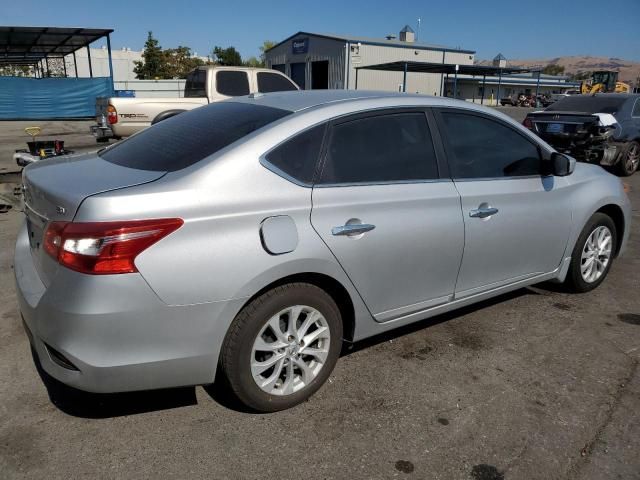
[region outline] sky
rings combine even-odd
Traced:
[[[611,3],[601,0],[538,0],[524,4],[518,0],[411,0],[382,2],[354,0],[323,0],[311,2],[286,0],[199,1],[181,0],[109,0],[105,2],[66,0],[0,0],[0,25],[15,26],[76,26],[114,29],[111,47],[141,50],[149,30],[164,48],[187,46],[202,56],[209,54],[214,46],[234,46],[244,57],[259,56],[259,47],[264,40],[280,41],[299,31],[346,34],[384,38],[389,33],[397,34],[406,23],[419,33],[419,41],[453,47],[475,50],[477,59],[491,59],[499,52],[509,59],[536,59],[570,55],[605,56],[640,61],[640,0],[620,0]],[[417,29],[417,18],[422,18],[421,29]]]

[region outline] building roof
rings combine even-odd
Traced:
[[[405,27],[399,32],[401,33],[405,32],[414,33],[414,31],[409,25],[405,25]]]
[[[45,58],[63,57],[87,46],[91,43],[112,33],[112,29],[77,28],[69,27],[36,27],[0,26],[0,64],[27,65],[32,65]]]
[[[419,42],[407,42],[395,39],[389,40],[383,38],[367,37],[347,35],[308,32],[300,31],[290,36],[273,46],[269,51],[297,37],[306,35],[352,43],[359,43],[368,45],[389,46],[403,48],[411,48],[415,50],[430,50],[455,52],[471,54],[475,54],[475,51]]]
[[[506,56],[505,58],[504,55],[500,53],[498,53],[494,58],[493,60],[506,60]]]

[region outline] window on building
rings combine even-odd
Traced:
[[[245,71],[223,70],[216,73],[216,89],[219,94],[227,96],[238,96],[247,95],[250,93],[248,76]]]
[[[447,151],[453,178],[462,179],[507,177],[537,175],[541,173],[541,161],[538,147],[519,133],[510,127],[501,123],[482,116],[461,113],[445,112],[442,115],[444,122],[444,132],[447,142]]]
[[[287,78],[281,75],[275,73],[261,72],[257,72],[258,91],[264,93],[280,91],[289,91],[297,89],[295,85]]]
[[[310,184],[313,180],[314,175],[325,131],[326,125],[324,124],[312,128],[298,135],[282,144],[273,150],[266,156],[266,160],[272,165],[285,174],[300,182]]]
[[[395,182],[425,180],[438,178],[438,171],[432,139],[425,115],[420,112],[382,115],[357,119],[334,126],[320,183],[327,184]]]

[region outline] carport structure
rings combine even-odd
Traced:
[[[50,76],[49,59],[59,58],[63,60],[65,78],[67,76],[65,56],[73,54],[75,77],[78,77],[77,65],[75,52],[83,48],[87,49],[90,77],[93,77],[93,73],[89,45],[102,38],[106,38],[110,73],[110,77],[113,83],[113,71],[111,54],[110,35],[113,31],[112,29],[77,28],[57,27],[28,27],[0,26],[0,66],[9,65],[34,67],[34,75],[42,77]]]
[[[500,91],[502,76],[514,74],[533,73],[537,74],[536,96],[539,92],[541,70],[536,68],[502,67],[494,66],[468,65],[407,61],[398,61],[393,62],[356,67],[355,89],[357,90],[358,86],[358,72],[361,70],[369,70],[403,72],[403,78],[402,91],[406,93],[407,77],[407,73],[411,72],[439,74],[445,75],[448,83],[449,75],[453,75],[454,79],[454,99],[457,95],[457,83],[459,75],[467,75],[475,77],[479,76],[483,76],[481,105],[484,103],[485,82],[487,76],[498,76],[499,80],[497,98],[500,99]],[[440,97],[443,93],[444,81],[441,81],[440,88]]]
[[[92,115],[96,96],[110,95],[114,89],[110,35],[113,29],[80,28],[76,27],[44,27],[0,26],[0,67],[30,67],[31,77],[0,77],[0,119],[15,119],[84,117]],[[109,77],[94,77],[91,56],[90,43],[106,38],[108,54]],[[79,78],[76,56],[76,51],[86,48],[89,71],[89,78]],[[52,60],[62,61],[63,75],[53,76],[50,68]],[[73,71],[68,73],[66,57],[73,56]]]

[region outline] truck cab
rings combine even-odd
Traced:
[[[96,101],[96,125],[91,126],[91,131],[98,142],[106,142],[111,138],[119,139],[133,134],[165,119],[200,106],[238,96],[242,96],[258,92],[265,93],[278,91],[297,90],[298,86],[290,79],[279,71],[269,69],[241,67],[204,66],[195,69],[187,75],[182,97],[164,98],[151,97],[145,98],[98,97]]]

